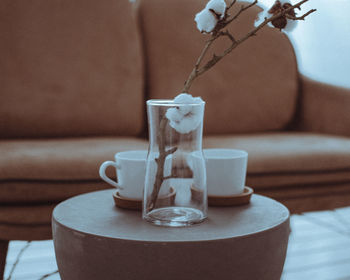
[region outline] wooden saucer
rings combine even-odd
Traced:
[[[253,189],[245,185],[243,193],[235,195],[229,196],[208,196],[208,205],[211,206],[237,206],[247,204],[250,202],[251,197],[253,193]]]
[[[117,192],[113,194],[114,201],[116,206],[120,208],[132,210],[142,210],[142,200],[126,198],[121,196],[120,195],[118,191]],[[176,193],[174,188],[170,188],[170,193],[167,195],[158,198],[157,200],[156,207],[159,207],[169,205],[173,205],[175,200]]]
[[[253,189],[249,187],[245,186],[247,187],[244,187],[243,193],[235,195],[229,196],[208,196],[208,205],[211,206],[237,206],[247,204],[250,202],[251,195],[253,194]],[[202,190],[197,189],[192,186],[191,188],[191,192],[192,198],[194,201],[198,201],[202,200],[203,192]]]

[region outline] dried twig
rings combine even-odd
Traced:
[[[197,77],[201,75],[207,71],[217,63],[224,57],[235,49],[239,45],[245,41],[249,38],[256,35],[257,32],[269,23],[279,18],[284,16],[294,20],[304,20],[307,16],[316,11],[316,9],[311,9],[306,13],[299,17],[293,17],[287,14],[288,12],[297,8],[300,9],[300,6],[310,0],[303,0],[295,4],[273,16],[269,18],[265,18],[264,21],[241,38],[237,40],[227,31],[221,31],[222,29],[236,19],[245,11],[257,4],[257,0],[256,0],[250,4],[241,7],[239,11],[231,18],[228,15],[228,11],[237,1],[233,1],[226,10],[225,15],[222,21],[219,21],[216,27],[213,31],[210,39],[206,43],[194,67],[189,76],[185,82],[183,87],[182,92],[188,92],[193,82]],[[200,64],[201,64],[208,50],[215,40],[222,36],[226,36],[230,38],[232,44],[219,55],[215,54],[212,57],[204,66],[200,68]]]
[[[228,5],[227,10],[229,10],[237,1],[238,0],[234,0]]]
[[[231,18],[228,20],[226,25],[230,24],[233,21],[238,18],[241,13],[250,8],[256,5],[259,2],[256,0],[254,2],[250,4],[245,6],[243,4],[240,9],[236,14],[236,15]]]
[[[155,159],[157,166],[157,171],[156,173],[154,186],[152,191],[150,200],[147,206],[149,211],[153,210],[156,204],[161,186],[165,179],[169,179],[166,177],[164,177],[164,171],[165,161],[167,156],[176,152],[177,148],[178,147],[174,147],[168,150],[166,150],[166,137],[165,132],[166,134],[166,129],[165,129],[168,123],[168,119],[164,116],[160,122],[160,125],[157,137],[157,139],[159,147],[159,154],[158,158]]]
[[[303,15],[299,17],[294,17],[288,14],[284,15],[288,18],[294,20],[305,20],[305,16],[306,17],[310,14],[316,11],[316,9],[312,9],[310,10],[306,13]]]

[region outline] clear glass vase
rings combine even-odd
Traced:
[[[143,206],[143,217],[144,219],[157,225],[172,226],[186,226],[201,222],[207,217],[207,199],[206,176],[205,162],[202,150],[202,138],[204,107],[205,102],[201,101],[197,103],[186,104],[180,103],[176,103],[172,100],[148,100],[147,107],[149,130],[149,149],[147,159]]]

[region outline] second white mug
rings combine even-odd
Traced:
[[[244,191],[248,158],[248,154],[245,150],[227,149],[203,149],[204,155],[206,162],[207,184],[208,196],[230,196],[240,194]]]

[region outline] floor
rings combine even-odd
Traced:
[[[284,280],[302,280],[306,279],[311,280],[315,279],[320,280],[350,280],[350,207],[346,207],[334,211],[312,212],[302,215],[292,215],[291,222],[292,233],[290,238],[286,261],[282,278]]]
[[[350,280],[350,207],[337,209],[333,211],[312,212],[302,215],[295,215],[291,216],[291,225],[292,231],[290,239],[284,271],[281,279],[284,280]],[[12,273],[11,280],[37,280],[41,279],[60,280],[58,273],[54,273],[57,269],[52,240],[49,241],[33,242],[29,243],[20,241],[15,241],[10,243],[6,268],[5,273],[5,279],[9,279],[9,275]],[[12,272],[13,266],[22,250],[22,253],[17,264]]]

